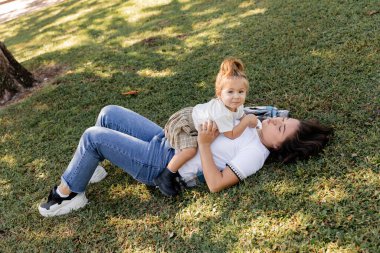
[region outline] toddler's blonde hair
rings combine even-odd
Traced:
[[[244,71],[244,65],[240,59],[234,58],[227,58],[221,63],[219,72],[217,75],[215,85],[215,92],[216,96],[220,96],[221,91],[223,88],[223,83],[225,80],[239,78],[243,79],[244,84],[246,88],[248,94],[249,84],[249,83],[246,75]]]

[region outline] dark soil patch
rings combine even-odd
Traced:
[[[57,78],[63,74],[68,70],[68,66],[57,64],[50,64],[48,65],[42,66],[32,72],[37,81],[31,88],[25,89],[21,91],[16,94],[8,101],[2,104],[0,104],[0,109],[8,106],[8,105],[16,103],[28,97],[41,88],[46,85],[54,82]]]

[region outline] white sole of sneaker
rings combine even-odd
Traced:
[[[97,183],[101,181],[106,177],[108,173],[106,171],[102,166],[98,165],[94,172],[94,173],[91,178],[89,182],[90,184],[93,183]]]
[[[45,217],[50,217],[62,215],[70,213],[72,211],[79,209],[83,207],[88,203],[88,199],[86,198],[85,193],[81,193],[77,195],[73,198],[74,199],[63,201],[59,206],[58,204],[53,206],[48,210],[47,209],[41,208],[41,206],[38,207],[40,214]]]

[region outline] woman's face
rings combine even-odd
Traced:
[[[293,118],[288,118],[279,117],[275,118],[271,118],[267,119],[262,122],[262,131],[261,129],[262,137],[261,142],[268,148],[278,149],[286,139],[290,137],[295,134],[299,127],[300,121]]]

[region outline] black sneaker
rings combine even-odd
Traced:
[[[159,189],[165,196],[170,197],[178,195],[179,191],[179,185],[176,179],[178,177],[178,173],[172,173],[169,169],[165,168],[158,177],[153,180],[153,182],[157,185]]]
[[[83,207],[88,203],[88,199],[86,198],[85,193],[77,193],[71,192],[69,196],[64,198],[60,197],[56,191],[58,186],[55,186],[51,191],[49,195],[46,203],[41,203],[38,209],[41,215],[45,217],[50,217],[54,216],[63,215],[69,213],[73,210],[76,210]]]

